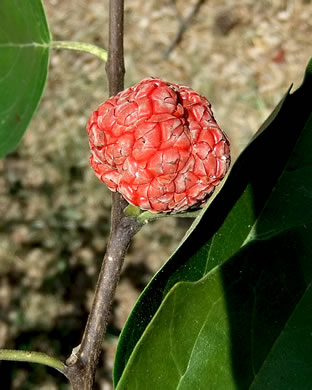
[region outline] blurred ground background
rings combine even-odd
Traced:
[[[79,342],[91,303],[95,283],[109,232],[110,193],[95,177],[88,165],[89,154],[85,129],[86,122],[93,109],[108,97],[104,64],[92,56],[75,52],[56,51],[52,53],[48,84],[42,102],[20,147],[0,163],[0,347],[13,348],[26,348],[46,352],[65,359]],[[165,54],[174,39],[183,18],[189,13],[196,1],[170,0],[125,0],[125,41],[126,87],[148,76],[158,76],[169,81],[186,84],[205,95],[212,103],[216,119],[231,139],[234,159],[276,104],[292,82],[296,87],[300,84],[306,63],[311,56],[312,18],[312,3],[308,0],[253,0],[231,1],[209,0],[205,1],[177,47],[166,58]],[[189,222],[169,218],[145,226],[135,239],[130,249],[118,289],[109,330],[97,377],[98,389],[111,390],[111,372],[118,335],[141,290],[173,251],[187,229]],[[80,40],[106,47],[108,20],[108,0],[44,0],[48,19],[55,40]],[[0,363],[1,389],[42,390],[69,389],[62,376],[37,365]]]

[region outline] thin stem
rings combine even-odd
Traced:
[[[79,350],[67,361],[68,366],[66,370],[66,374],[70,379],[74,390],[91,390],[100,351],[109,319],[111,307],[113,300],[116,288],[120,275],[124,257],[130,242],[135,233],[139,230],[140,226],[134,219],[127,217],[123,217],[118,221],[119,217],[119,213],[117,209],[112,215],[112,228],[106,253],[103,262],[96,289],[94,300]],[[116,202],[116,203],[115,210],[121,204]]]
[[[132,238],[142,225],[133,218],[124,215],[122,210],[126,207],[127,203],[118,193],[114,193],[112,200],[111,233],[108,242],[107,250],[105,255],[96,288],[94,300],[84,333],[80,347],[75,348],[71,356],[67,361],[66,373],[70,380],[74,390],[91,390],[93,385],[95,372],[101,347],[106,331],[111,308],[125,255]],[[109,44],[108,61],[106,67],[108,78],[110,95],[114,95],[123,89],[124,81],[123,32],[123,18],[124,0],[110,0]]]
[[[57,49],[65,49],[79,51],[86,52],[94,55],[98,57],[103,61],[106,62],[108,56],[107,51],[95,45],[83,42],[71,41],[52,41],[49,46],[52,48]]]
[[[4,349],[0,349],[0,360],[17,361],[21,361],[31,363],[37,363],[45,365],[53,368],[57,370],[65,375],[65,366],[63,362],[48,355],[40,352],[29,351],[17,350]]]
[[[124,63],[123,40],[124,6],[124,0],[110,0],[109,17],[110,22],[109,25],[109,46],[108,61],[106,65],[106,70],[108,78],[109,84],[109,93],[111,96],[116,94],[120,91],[124,89],[124,78],[125,70]]]
[[[197,15],[200,10],[201,6],[204,4],[205,0],[196,0],[198,1],[194,4],[189,13],[185,18],[180,21],[180,25],[178,30],[171,44],[164,54],[164,58],[168,58],[177,45],[181,42],[184,34],[187,29],[196,15]]]

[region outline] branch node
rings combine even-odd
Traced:
[[[74,347],[71,354],[66,360],[66,362],[65,362],[68,367],[75,365],[78,359],[78,354],[81,344],[77,345],[79,346]]]

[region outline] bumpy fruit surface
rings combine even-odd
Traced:
[[[90,117],[87,128],[91,153],[90,163],[98,178],[106,184],[111,191],[119,191],[128,202],[143,209],[158,212],[176,213],[201,206],[212,193],[229,168],[230,162],[229,141],[214,119],[210,104],[207,99],[188,87],[165,82],[159,79],[149,78],[105,101]]]

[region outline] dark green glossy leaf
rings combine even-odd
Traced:
[[[1,92],[0,99],[0,157],[12,151],[19,143],[39,103],[46,81],[49,56],[49,49],[50,35],[41,0],[22,1],[18,0],[0,0],[0,88]]]
[[[256,389],[260,390],[295,389],[309,390],[312,385],[311,368],[312,362],[311,311],[307,310],[312,304],[311,285],[312,269],[310,260],[312,253],[310,242],[312,222],[309,227],[280,232],[264,242],[255,237],[247,244],[229,261],[211,271],[205,278],[197,282],[180,282],[169,293],[137,345],[116,389],[173,389],[186,390],[194,388],[212,390],[234,390]],[[291,262],[294,255],[298,256],[298,248],[301,256],[298,261]],[[297,234],[301,236],[300,244],[296,238]],[[303,238],[300,229],[305,229]]]
[[[152,325],[159,315],[148,325],[167,293],[175,284],[181,281],[197,281],[208,275],[208,281],[215,274],[220,278],[220,266],[237,253],[243,246],[245,251],[247,245],[254,249],[255,244],[249,244],[250,239],[254,239],[256,228],[262,220],[264,207],[280,182],[281,175],[285,175],[285,167],[311,112],[312,74],[308,72],[305,81],[301,88],[291,95],[287,93],[283,100],[269,119],[259,131],[258,135],[242,154],[232,169],[228,178],[222,189],[209,206],[206,211],[191,229],[191,233],[168,262],[153,279],[142,295],[129,318],[121,336],[115,363],[115,382],[117,383],[134,348],[145,330],[149,334]],[[126,378],[134,363],[135,359],[133,356],[124,376]],[[291,228],[287,223],[287,217],[282,217],[281,226]],[[184,304],[190,310],[191,305],[185,303],[192,297],[184,296]],[[267,222],[271,229],[276,218],[272,218]],[[185,320],[183,329],[189,329],[190,321]],[[144,348],[145,341],[141,340],[136,348]],[[221,302],[227,305],[226,295],[224,291]],[[228,340],[227,351],[232,350],[229,346],[230,334],[227,333]],[[173,291],[182,289],[179,284]],[[269,257],[270,249],[264,256]],[[258,246],[255,253],[261,252]],[[187,317],[184,312],[180,318]],[[225,310],[224,315],[230,320]],[[168,316],[167,323],[172,320]],[[273,209],[278,210],[277,204]],[[152,375],[159,375],[158,371]],[[225,284],[224,290],[229,287]],[[128,387],[132,389],[141,387]],[[259,266],[263,263],[259,260]],[[208,313],[204,310],[203,315]],[[144,358],[148,360],[145,353]]]

